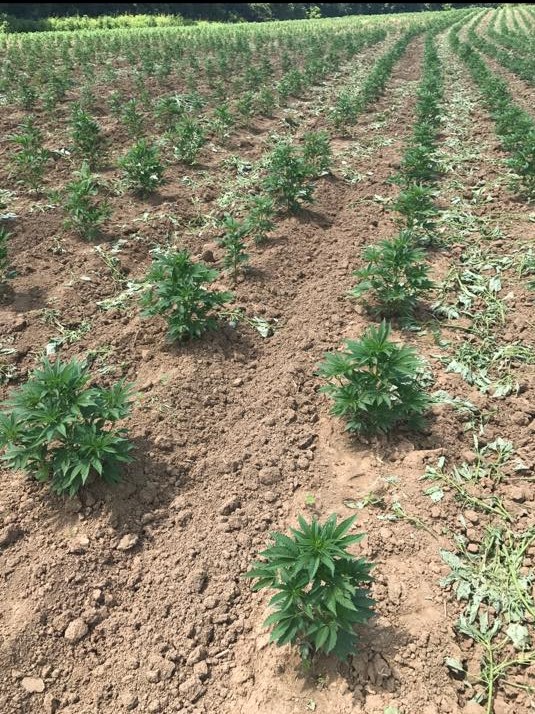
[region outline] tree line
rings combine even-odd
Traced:
[[[428,10],[438,10],[476,6],[494,6],[498,3],[76,3],[0,3],[0,14],[22,19],[35,20],[51,17],[85,16],[94,17],[105,15],[130,14],[177,14],[188,20],[237,21],[258,21],[300,19],[311,17],[333,17],[360,14],[381,14],[403,12],[418,12]]]

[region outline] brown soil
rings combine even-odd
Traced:
[[[91,330],[62,351],[65,357],[95,351],[95,369],[112,364],[114,370],[99,377],[104,383],[122,375],[136,382],[141,396],[129,424],[136,447],[136,461],[125,470],[123,483],[113,490],[94,483],[78,499],[62,500],[21,474],[6,473],[0,485],[2,577],[0,588],[0,710],[7,714],[157,712],[292,714],[305,711],[382,714],[387,706],[424,714],[457,714],[469,698],[465,686],[449,676],[443,657],[455,656],[474,668],[478,653],[454,634],[453,625],[460,608],[437,583],[445,571],[437,550],[451,546],[447,533],[460,511],[450,494],[435,515],[419,481],[425,465],[443,454],[454,462],[471,447],[458,416],[447,408],[435,408],[425,431],[364,443],[344,437],[341,424],[329,416],[314,370],[323,353],[362,333],[370,320],[345,298],[364,245],[393,234],[394,217],[372,199],[397,194],[389,180],[399,162],[413,121],[415,83],[419,79],[423,42],[417,39],[395,70],[384,97],[361,119],[350,137],[334,137],[333,147],[367,146],[371,123],[384,111],[390,119],[381,131],[393,141],[357,162],[364,178],[352,186],[335,174],[317,181],[314,206],[280,222],[269,244],[253,253],[250,274],[235,287],[238,307],[277,321],[274,335],[266,340],[247,327],[229,328],[182,347],[166,344],[164,321],[140,319],[136,307],[128,313],[99,311],[95,302],[120,291],[94,249],[62,230],[60,211],[31,211],[31,198],[21,199],[11,247],[16,274],[0,315],[1,343],[16,350],[10,361],[21,381],[57,329],[43,322],[42,308],[58,309],[60,322],[73,329],[88,320]],[[309,512],[352,514],[351,502],[380,489],[425,521],[432,534],[403,520],[384,522],[369,507],[359,512],[359,528],[368,533],[362,552],[377,564],[373,589],[378,617],[363,633],[362,651],[346,666],[323,660],[305,677],[292,651],[269,648],[262,626],[267,599],[252,594],[241,576],[272,529],[286,529],[304,509],[307,492],[316,496]],[[128,196],[114,197],[109,240],[126,239],[118,258],[126,275],[141,278],[149,263],[148,250],[174,227],[168,216],[178,215],[185,243],[199,255],[214,233],[206,228],[202,238],[190,226],[196,215],[192,197],[201,198],[201,212],[211,211],[226,173],[220,160],[205,156],[206,181],[197,195],[180,181],[189,171],[178,172],[149,206]],[[432,338],[398,333],[428,357],[440,388],[467,397],[492,414],[485,438],[511,437],[525,463],[533,465],[533,384],[525,374],[523,395],[495,404],[440,368]],[[498,188],[494,203],[480,209],[500,222],[510,240],[522,238],[529,225],[525,207]],[[499,150],[489,118],[477,109],[473,126],[493,161],[472,166],[471,180],[496,178]],[[261,155],[266,132],[280,126],[276,117],[235,138],[229,151],[253,161]],[[514,284],[509,329],[533,336],[529,296]],[[531,704],[527,693],[500,692],[502,714],[527,713]],[[508,504],[529,525],[535,505],[528,490],[520,505],[503,486]],[[41,677],[45,693],[27,693],[22,677]],[[294,109],[312,125],[323,126],[302,101]],[[435,271],[439,276],[455,256],[436,254]],[[70,171],[59,167],[51,181],[61,183]],[[397,476],[394,486],[385,486],[387,476]]]

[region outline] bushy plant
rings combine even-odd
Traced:
[[[175,95],[173,96],[162,97],[156,104],[155,114],[158,121],[164,130],[169,130],[180,118],[184,114],[185,108],[184,104],[181,100],[180,95]]]
[[[50,153],[43,145],[43,137],[41,132],[35,124],[34,116],[28,116],[21,124],[17,134],[11,135],[10,140],[19,147],[14,157],[15,167],[20,180],[35,190],[41,185],[46,163],[50,157]]]
[[[277,201],[291,211],[297,210],[301,203],[311,203],[314,186],[310,181],[312,169],[293,145],[286,141],[281,141],[273,150],[268,158],[267,167],[268,171],[263,184],[265,190]]]
[[[98,184],[91,172],[88,164],[84,162],[80,170],[75,173],[76,178],[67,185],[66,192],[65,210],[67,214],[66,226],[75,230],[84,238],[91,240],[99,236],[101,224],[112,214],[108,202],[99,202],[94,199],[98,193]]]
[[[224,265],[235,279],[241,267],[249,260],[249,256],[245,250],[245,238],[249,232],[249,225],[245,222],[240,222],[228,214],[223,220],[224,234],[220,241],[220,245],[225,248]]]
[[[133,97],[122,106],[122,121],[131,137],[135,139],[140,137],[143,133],[144,127],[144,118],[139,109],[137,100]]]
[[[156,190],[156,188],[164,183],[164,169],[160,159],[158,147],[149,145],[146,140],[142,139],[135,144],[119,162],[120,167],[122,168],[127,185],[135,191],[143,195],[148,195]]]
[[[6,273],[8,266],[8,252],[7,248],[10,235],[9,231],[5,227],[0,225],[0,285],[2,284],[5,278]]]
[[[329,172],[332,159],[329,134],[325,131],[320,131],[316,132],[308,132],[303,135],[303,149],[302,153],[305,161],[311,168],[315,176],[320,176]]]
[[[185,116],[175,125],[170,135],[170,139],[173,147],[175,157],[180,161],[190,165],[194,164],[201,149],[206,142],[206,136],[203,127],[191,117]]]
[[[280,646],[288,643],[298,645],[302,659],[308,663],[317,652],[332,653],[344,661],[355,649],[357,644],[356,625],[363,623],[371,617],[373,603],[365,586],[371,581],[371,564],[349,553],[348,547],[361,541],[363,534],[348,534],[356,518],[354,516],[338,523],[334,513],[323,524],[314,519],[310,523],[299,516],[299,528],[292,528],[290,537],[278,532],[272,533],[273,545],[259,554],[262,560],[256,562],[245,576],[256,581],[253,585],[254,590],[268,589],[277,591],[270,601],[273,611],[263,625],[272,627],[271,640]]]
[[[411,314],[419,299],[425,292],[433,288],[433,282],[428,278],[429,268],[424,261],[424,253],[416,247],[412,232],[407,229],[392,239],[381,241],[377,246],[367,246],[363,254],[363,258],[367,265],[353,274],[360,280],[350,293],[353,297],[360,298],[370,294],[373,301],[373,310],[384,316],[407,316]]]
[[[95,165],[102,142],[102,134],[98,123],[85,111],[80,107],[75,107],[72,114],[71,123],[71,136],[75,152],[84,158],[91,166]]]
[[[438,210],[434,203],[435,193],[432,188],[421,184],[410,184],[400,193],[391,207],[405,217],[407,228],[416,230],[420,229],[429,235],[434,228],[434,220],[438,214]]]
[[[96,474],[109,483],[117,483],[119,479],[119,466],[132,460],[130,453],[132,448],[125,429],[112,427],[115,423],[129,414],[131,402],[131,386],[122,381],[109,388],[89,386],[91,376],[86,365],[74,359],[64,363],[58,358],[54,363],[45,358],[42,365],[30,375],[27,382],[18,389],[4,405],[4,409],[0,414],[0,446],[6,450],[2,458],[10,468],[24,470],[30,473],[39,481],[50,481],[52,489],[57,493],[76,494],[92,474]]]
[[[210,289],[206,287],[218,277],[218,272],[199,262],[193,262],[187,250],[176,252],[157,253],[147,277],[148,287],[142,297],[145,316],[163,315],[167,320],[169,338],[174,341],[200,337],[204,332],[217,326],[217,310],[233,299],[233,293]]]
[[[235,118],[226,103],[223,103],[214,109],[212,125],[214,131],[220,138],[224,138],[235,123]]]
[[[370,327],[359,341],[346,341],[345,350],[327,354],[317,373],[329,383],[321,389],[333,399],[332,413],[346,420],[348,431],[366,435],[389,431],[398,424],[405,424],[411,428],[419,428],[422,424],[422,417],[429,403],[429,399],[423,389],[421,382],[422,363],[412,348],[398,345],[389,340],[390,328],[384,321],[379,327]]]
[[[275,227],[274,216],[275,218],[275,205],[273,200],[268,196],[264,196],[260,195],[251,197],[247,207],[246,223],[248,227],[248,233],[258,246],[265,241],[269,232]]]

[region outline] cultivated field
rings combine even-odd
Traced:
[[[0,489],[0,710],[4,714],[220,713],[225,714],[524,714],[535,711],[535,326],[533,314],[535,290],[535,13],[529,5],[366,18],[0,35],[0,396],[5,401],[0,419],[0,445],[5,458]],[[367,534],[349,550],[374,566],[365,589],[374,600],[372,618],[362,604],[356,651],[338,660],[338,624],[352,609],[338,590],[327,610],[301,611],[309,632],[276,614],[274,637],[293,644],[271,645],[265,621],[274,589],[256,590],[245,576],[276,530],[289,535],[299,516],[324,523],[330,515],[357,517],[349,532]],[[328,582],[332,562],[326,559],[290,590],[297,603],[305,604],[315,572]]]

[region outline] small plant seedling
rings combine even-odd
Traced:
[[[268,159],[268,172],[263,185],[268,194],[276,200],[284,207],[291,211],[295,211],[299,208],[301,203],[308,203],[312,202],[313,186],[310,182],[311,174],[311,169],[303,157],[299,155],[295,147],[288,142],[282,141],[274,148]]]
[[[35,124],[34,116],[28,116],[21,124],[17,134],[11,136],[10,140],[18,146],[18,150],[13,159],[17,174],[21,181],[34,190],[38,189],[41,185],[46,164],[50,157],[50,153],[43,145],[43,137],[41,132]]]
[[[399,316],[409,316],[413,311],[420,297],[427,291],[433,288],[433,283],[428,277],[429,267],[424,261],[424,254],[415,246],[413,234],[407,230],[390,240],[384,240],[376,246],[368,246],[363,253],[363,258],[368,264],[353,274],[360,280],[350,294],[358,299],[371,293],[374,301],[373,310],[386,317]]]
[[[97,180],[92,175],[88,164],[84,162],[80,170],[75,174],[77,178],[67,185],[66,194],[65,210],[67,214],[66,226],[75,230],[85,239],[92,240],[98,237],[101,225],[111,214],[110,206],[105,202],[96,203],[95,198],[98,192]]]
[[[333,399],[332,413],[346,420],[348,431],[364,435],[390,431],[396,425],[405,424],[411,428],[419,428],[422,424],[422,417],[429,404],[429,399],[421,384],[422,363],[412,348],[398,345],[389,340],[390,326],[384,321],[379,327],[371,327],[365,332],[360,341],[348,341],[343,351],[327,354],[318,371],[319,375],[329,382],[321,389]]]
[[[248,233],[253,239],[256,245],[260,245],[266,240],[268,233],[274,229],[275,225],[274,219],[276,211],[274,201],[268,196],[264,196],[260,195],[251,197],[247,209],[247,214],[245,220],[248,227]]]
[[[113,484],[119,482],[119,465],[132,461],[130,454],[132,446],[128,439],[126,430],[113,427],[115,423],[129,414],[131,401],[131,386],[122,381],[109,388],[88,385],[91,376],[86,365],[74,359],[66,363],[58,359],[54,363],[45,358],[41,367],[33,372],[26,383],[13,393],[0,414],[0,446],[6,450],[3,459],[10,468],[24,470],[30,473],[39,481],[50,481],[52,489],[59,494],[75,495],[94,472],[105,481]]]
[[[71,136],[75,152],[88,162],[90,166],[94,166],[97,160],[99,151],[102,144],[102,134],[98,123],[85,111],[81,107],[76,106],[73,111],[71,122]]]
[[[220,245],[225,248],[224,264],[227,269],[235,280],[241,267],[249,261],[249,256],[245,251],[245,238],[249,232],[249,227],[247,222],[241,222],[230,216],[226,216],[223,221],[224,235],[220,241]]]
[[[434,204],[435,193],[433,189],[422,184],[412,184],[402,191],[392,205],[392,208],[400,213],[405,217],[407,229],[422,230],[428,235],[434,230],[434,220],[438,214],[438,210]]]
[[[157,253],[147,277],[148,287],[142,297],[142,304],[145,309],[143,314],[148,316],[161,315],[167,318],[169,338],[174,341],[200,337],[204,332],[217,326],[217,310],[233,299],[233,294],[225,291],[210,290],[207,286],[218,277],[218,272],[202,263],[194,263],[186,249],[178,252]]]
[[[176,124],[170,134],[170,139],[173,146],[174,154],[178,160],[190,165],[194,164],[201,149],[206,142],[206,135],[201,125],[190,117],[185,116]]]
[[[154,192],[158,187],[164,183],[164,169],[160,159],[157,147],[149,145],[146,140],[142,139],[135,144],[119,162],[120,167],[122,168],[127,185],[142,196],[146,196]]]
[[[259,554],[262,560],[255,562],[246,577],[256,580],[252,588],[256,591],[267,588],[278,591],[269,601],[273,611],[263,625],[272,627],[271,640],[280,646],[289,643],[298,645],[303,662],[309,664],[316,653],[333,654],[344,661],[356,649],[357,637],[354,628],[371,617],[373,603],[365,586],[371,581],[370,572],[372,565],[348,552],[348,547],[361,541],[364,536],[360,534],[350,535],[349,532],[355,520],[354,516],[337,524],[337,517],[333,514],[323,524],[314,519],[310,522],[299,516],[299,528],[291,528],[291,537],[275,531],[272,535],[273,545]]]
[[[8,242],[11,235],[5,227],[0,225],[0,286],[4,283],[8,267]]]
[[[332,160],[332,155],[329,140],[329,134],[325,131],[309,132],[304,134],[303,139],[303,157],[305,161],[311,168],[312,173],[317,177],[329,173]]]
[[[138,108],[138,102],[134,97],[124,104],[122,111],[122,120],[130,136],[134,139],[141,137],[144,127],[144,118]]]

